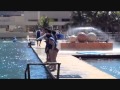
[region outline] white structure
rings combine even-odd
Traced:
[[[48,16],[46,17],[53,19],[54,21],[49,23],[51,24],[49,25],[53,26],[64,25],[68,22],[70,21],[70,17],[71,11],[0,11],[0,28],[4,28],[8,29],[12,31],[15,31],[12,29],[18,29],[19,25],[20,27],[21,25],[22,29],[26,30],[26,28],[30,27],[28,26],[33,26],[37,25],[38,21],[38,19],[42,16]]]
[[[52,26],[58,29],[60,29],[62,25],[64,25],[70,21],[70,19],[71,11],[26,11],[24,12],[25,22],[26,20],[25,24],[28,25],[36,25],[41,16],[46,16],[51,19],[55,21],[51,22],[50,21],[50,26]]]

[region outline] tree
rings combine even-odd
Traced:
[[[100,28],[104,31],[108,30],[113,32],[115,31],[115,27],[120,27],[120,11],[73,11],[71,15],[72,25],[75,26],[83,26],[90,25],[88,26],[102,27]]]
[[[50,26],[50,22],[54,21],[52,20],[54,19],[51,19],[46,16],[41,16],[38,22],[38,26],[45,28],[49,27]]]

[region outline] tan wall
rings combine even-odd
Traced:
[[[25,21],[25,25],[37,25],[37,22],[33,22]]]
[[[22,16],[14,16],[10,17],[0,17],[0,25],[24,25],[25,23],[24,24],[25,20],[24,22],[24,17]]]
[[[23,38],[27,38],[28,34],[29,36],[34,38],[36,34],[37,33],[33,33],[23,32],[1,32],[0,34],[0,38],[3,37],[3,38],[6,37],[14,37],[14,36]]]
[[[13,24],[14,20],[11,19],[13,18],[7,17],[0,17],[0,25],[6,25]]]
[[[33,22],[27,21],[27,18],[26,20],[24,16],[13,16],[11,17],[0,17],[0,25],[36,25],[38,23],[35,21]]]
[[[23,16],[14,16],[14,19],[15,23],[19,25],[20,24],[21,25],[25,25],[24,21],[25,23],[25,21]]]
[[[17,37],[21,37],[26,38],[28,34],[29,33],[25,33],[15,32],[7,32],[3,33],[0,33],[0,37],[12,37],[16,36]]]
[[[25,22],[26,21],[29,19],[38,19],[38,18],[37,14],[38,15],[37,11],[24,11]]]
[[[15,29],[16,25],[9,25],[9,29],[11,30]]]
[[[63,18],[70,18],[71,12],[72,11],[40,11],[40,16],[44,16],[43,15],[50,17],[48,18],[58,18],[58,20],[61,20]],[[38,14],[39,16],[38,11],[26,11],[25,10],[24,15],[26,21],[29,19],[38,19]]]
[[[0,33],[5,33],[6,32],[6,28],[0,28]]]
[[[95,42],[93,43],[60,43],[60,46],[63,51],[63,49],[66,50],[112,50],[113,48],[113,43],[103,43],[99,42]]]
[[[41,11],[40,14],[41,16],[44,15],[48,16],[50,18],[56,18],[60,19],[65,18],[70,18],[71,11]]]
[[[65,18],[70,18],[71,11],[40,11],[40,16],[46,15],[47,16],[50,18],[60,18],[58,19]],[[24,15],[25,19],[28,19],[26,20],[31,19],[38,19],[38,11],[24,11]]]
[[[32,22],[27,20],[32,19],[36,19],[37,20],[38,18],[38,11],[24,11],[24,16],[19,16],[5,17],[0,17],[0,25],[35,25],[38,23],[36,22],[38,21],[33,21]],[[70,18],[71,11],[40,11],[40,16],[46,15],[47,16],[50,18],[56,18],[59,20],[58,24],[60,22],[62,18]]]
[[[64,25],[69,22],[50,22],[50,25]]]

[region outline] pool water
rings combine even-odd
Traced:
[[[84,60],[88,63],[103,71],[119,79],[120,79],[120,59],[108,58],[101,58],[103,59],[99,58],[100,59],[96,58],[88,58],[90,59],[86,58],[88,59],[83,58],[83,60]]]
[[[104,55],[106,53],[94,51],[79,51],[81,52],[76,52],[77,54],[84,55]]]
[[[7,40],[5,41],[6,40],[1,40],[0,43],[0,79],[23,79],[25,78],[24,74],[26,67],[27,64],[30,63],[41,63],[41,62],[34,52],[33,51],[31,47],[30,49],[27,45],[27,41],[19,41],[15,42]],[[31,73],[30,71],[31,75],[31,78],[34,79],[46,79],[48,76],[48,74],[45,69],[44,66],[32,66],[30,67]]]

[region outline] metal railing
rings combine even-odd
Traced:
[[[47,63],[35,64],[27,64],[25,72],[25,79],[31,79],[30,78],[30,66],[33,65],[40,65],[45,66],[46,70],[47,70],[49,74],[52,78],[53,79],[59,79],[60,69],[60,67],[61,63],[49,62]],[[57,77],[53,76],[49,69],[46,67],[46,65],[58,65],[57,72]],[[29,78],[27,78],[27,77],[28,77]]]

